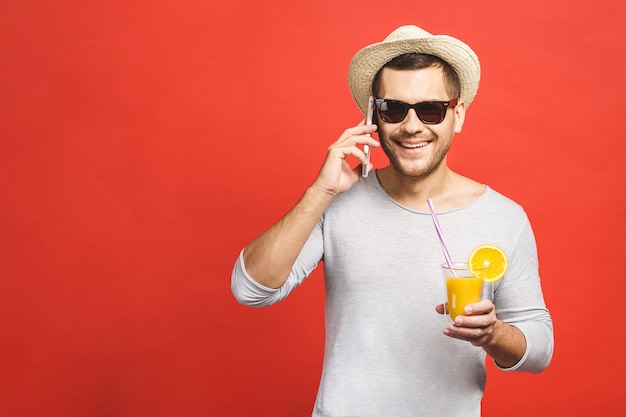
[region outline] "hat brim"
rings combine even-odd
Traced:
[[[369,96],[372,95],[372,85],[374,77],[383,66],[395,57],[408,53],[420,53],[434,55],[446,61],[456,71],[461,83],[461,101],[465,102],[466,107],[470,105],[476,94],[480,78],[480,65],[477,57],[470,47],[458,39],[445,35],[433,35],[423,38],[415,38],[384,41],[367,46],[356,53],[351,61],[348,74],[348,80],[352,95],[362,113],[366,113]]]

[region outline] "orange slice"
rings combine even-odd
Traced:
[[[486,269],[484,276],[484,282],[495,282],[501,279],[506,272],[508,265],[508,259],[505,252],[502,249],[495,245],[489,244],[483,244],[476,247],[471,253],[468,260],[468,265],[469,269]]]

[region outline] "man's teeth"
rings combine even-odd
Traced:
[[[421,142],[423,143],[415,144],[405,143],[401,143],[401,146],[407,148],[412,148],[410,149],[416,148],[420,148],[425,146],[429,143],[425,142]]]

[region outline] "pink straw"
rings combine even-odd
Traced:
[[[451,270],[453,276],[456,276],[453,267],[451,258],[443,237],[436,213],[431,199],[429,198],[427,201],[431,214],[434,223],[444,254],[445,259],[448,266]]]

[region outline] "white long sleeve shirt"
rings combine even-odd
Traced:
[[[375,174],[357,182],[348,192],[336,197],[319,222],[299,256],[286,283],[280,289],[271,289],[258,284],[246,272],[242,254],[237,261],[232,276],[232,292],[241,303],[259,307],[273,304],[288,296],[323,260],[326,289],[326,339],[323,372],[313,413],[313,417],[348,416],[480,416],[480,404],[486,379],[484,350],[469,343],[444,336],[441,331],[447,324],[434,307],[444,301],[444,285],[439,266],[445,261],[430,214],[409,209],[392,200],[381,187]],[[527,216],[520,206],[488,187],[483,196],[468,206],[439,214],[439,219],[453,261],[466,261],[473,248],[484,243],[495,244],[504,249],[509,259],[509,268],[504,278],[494,284],[494,301],[498,318],[520,329],[526,338],[527,348],[524,357],[508,371],[539,372],[550,363],[554,343],[551,317],[545,305],[540,283],[535,239]]]

